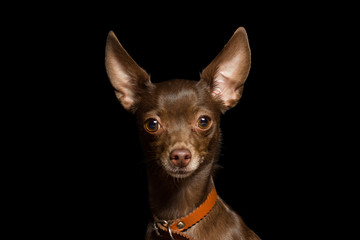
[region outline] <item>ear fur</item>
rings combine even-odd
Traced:
[[[141,94],[140,94],[143,89],[151,85],[150,78],[148,74],[140,67],[136,63],[130,56],[122,46],[115,35],[113,31],[110,31],[108,35],[106,43],[105,56],[105,62],[107,73],[111,83],[115,90],[115,94],[123,106],[126,110],[134,112],[140,99]]]
[[[251,54],[246,31],[243,27],[239,27],[222,50],[216,57],[203,71],[201,75],[201,81],[206,81],[212,96],[217,100],[221,101],[223,106],[222,112],[225,113],[225,111],[235,106],[241,97],[244,84],[249,72],[251,63]]]

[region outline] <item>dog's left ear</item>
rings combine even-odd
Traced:
[[[213,98],[222,103],[222,112],[224,113],[229,109],[235,106],[241,97],[245,81],[247,78],[250,68],[251,58],[251,54],[246,31],[243,27],[239,27],[235,32],[223,49],[217,56],[203,71],[201,75],[201,82],[205,81]]]

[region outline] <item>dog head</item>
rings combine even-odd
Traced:
[[[108,34],[106,46],[106,67],[109,78],[115,90],[115,94],[125,109],[136,114],[141,138],[149,165],[159,169],[164,173],[176,178],[186,178],[203,167],[214,163],[220,140],[220,115],[236,105],[242,94],[244,84],[250,69],[250,50],[246,32],[244,28],[238,28],[232,37],[215,59],[203,70],[199,81],[182,80],[177,79],[155,84],[151,83],[149,75],[133,60],[121,45],[112,31]]]

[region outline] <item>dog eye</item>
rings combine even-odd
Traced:
[[[145,121],[145,125],[144,126],[146,131],[150,133],[154,133],[159,130],[160,126],[159,122],[155,119],[149,118],[151,119],[149,119]]]
[[[211,124],[211,119],[209,117],[205,116],[202,116],[198,119],[197,126],[198,127],[203,130],[205,130],[209,128]]]

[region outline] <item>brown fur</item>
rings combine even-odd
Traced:
[[[118,97],[124,108],[136,114],[140,134],[147,162],[148,171],[150,204],[152,212],[160,219],[170,220],[183,217],[190,213],[204,201],[214,185],[212,175],[215,169],[220,149],[221,136],[220,127],[220,115],[228,109],[235,106],[241,96],[244,84],[250,68],[250,51],[245,30],[240,27],[223,50],[203,72],[200,81],[193,81],[177,79],[156,84],[151,83],[148,75],[131,58],[122,47],[112,32],[109,33],[106,50],[106,65],[108,74]],[[197,239],[215,240],[220,239],[260,239],[244,223],[238,215],[218,197],[216,204],[207,216],[195,225],[185,231],[187,235]],[[188,149],[192,156],[189,165],[181,168],[173,165],[168,155],[175,149]],[[156,119],[159,123],[159,130],[152,132],[145,130],[144,125],[148,119]],[[146,239],[151,240],[163,239],[156,235],[150,222],[147,232]],[[205,129],[198,127],[198,120],[205,115],[210,121],[209,127]]]

